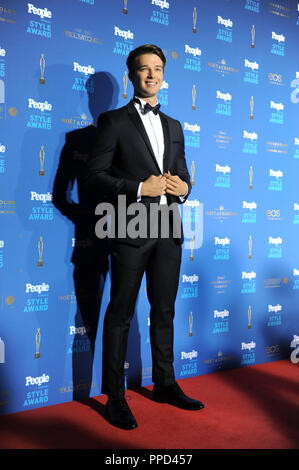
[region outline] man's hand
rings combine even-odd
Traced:
[[[158,176],[152,175],[150,177],[145,180],[142,184],[141,189],[141,196],[145,196],[154,197],[161,196],[165,194],[167,185],[166,184],[166,177],[161,175]]]
[[[164,175],[166,179],[167,186],[166,187],[166,192],[172,195],[177,196],[184,196],[188,191],[188,184],[181,180],[179,176],[175,175],[171,175],[169,171],[166,173]]]

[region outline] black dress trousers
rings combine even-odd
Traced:
[[[159,238],[148,239],[144,245],[138,247],[115,241],[111,253],[111,297],[105,316],[103,334],[103,359],[102,392],[111,397],[120,398],[124,397],[124,367],[130,322],[134,314],[135,305],[143,276],[145,272],[148,299],[150,304],[150,335],[152,355],[152,379],[154,383],[163,386],[172,385],[175,381],[173,362],[173,327],[174,311],[180,273],[181,255],[181,244],[174,238]]]

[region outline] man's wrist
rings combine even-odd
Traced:
[[[140,182],[140,194],[141,196],[145,196],[146,194],[145,195],[146,189],[146,182],[142,182],[141,184]]]
[[[187,196],[189,188],[188,187],[187,183],[185,182],[184,182],[186,189],[185,193],[179,196],[183,198]]]

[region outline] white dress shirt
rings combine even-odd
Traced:
[[[163,166],[164,146],[164,138],[162,126],[161,121],[159,114],[155,114],[151,111],[145,114],[143,112],[143,108],[147,102],[139,98],[141,104],[134,101],[134,105],[138,112],[142,121],[146,131],[152,147],[158,165],[162,175],[164,172]],[[142,183],[140,183],[138,189],[137,198],[138,203],[141,198],[141,187]],[[165,195],[160,196],[160,204],[167,204],[167,200]]]

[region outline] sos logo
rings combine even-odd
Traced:
[[[274,345],[270,346],[267,346],[265,349],[267,355],[276,354],[278,354],[280,351],[279,345]]]
[[[278,209],[274,209],[270,210],[270,209],[266,211],[266,213],[267,217],[274,218],[279,218],[280,216],[280,210]]]
[[[282,83],[282,75],[280,74],[272,73],[268,73],[268,77],[269,81],[273,83],[280,84]]]

